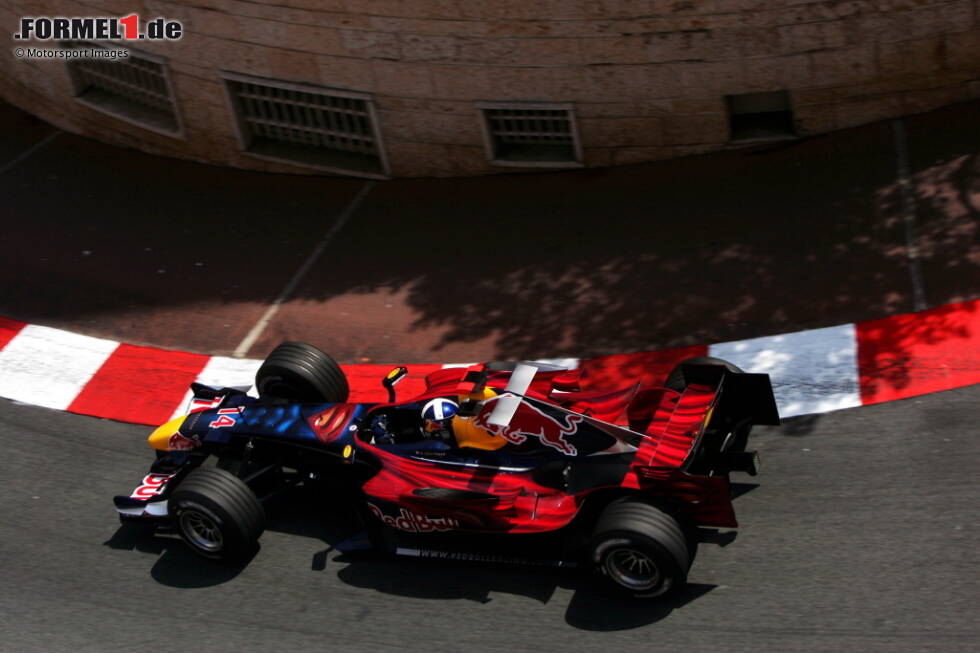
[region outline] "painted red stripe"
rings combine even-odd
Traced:
[[[396,366],[390,365],[358,364],[341,366],[347,378],[350,389],[349,402],[387,402],[387,393],[381,384],[381,380]],[[433,364],[408,365],[408,375],[401,380],[395,387],[398,400],[403,400],[419,395],[426,390],[424,377],[434,371],[441,369],[441,365]]]
[[[26,323],[14,320],[8,318],[0,317],[0,351],[26,326]]]
[[[579,366],[583,369],[582,390],[598,390],[624,387],[640,381],[644,385],[662,385],[668,374],[679,361],[692,357],[708,355],[708,346],[700,345],[665,350],[605,356],[581,362]]]
[[[68,408],[72,412],[134,423],[156,425],[168,421],[184,397],[190,383],[196,379],[210,358],[204,355],[121,344],[106,361]]]
[[[856,324],[858,347],[858,365],[862,403],[872,404],[980,383],[980,301],[974,300],[944,306],[918,313],[900,315]]]

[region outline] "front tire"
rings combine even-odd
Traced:
[[[637,598],[652,598],[666,596],[676,591],[686,583],[688,569],[693,557],[684,533],[679,523],[673,517],[651,505],[637,501],[629,500],[613,503],[607,506],[598,519],[590,546],[591,561],[608,586]]]
[[[174,492],[169,504],[175,525],[182,539],[194,552],[207,558],[228,562],[237,562],[245,559],[255,551],[258,539],[264,530],[266,517],[260,502],[250,488],[237,477],[222,469],[210,467],[201,467],[190,473]]]
[[[349,396],[349,386],[343,371],[332,358],[312,345],[296,342],[284,342],[275,348],[265,360],[256,373],[256,387],[261,398],[274,398],[313,403],[345,403]]]

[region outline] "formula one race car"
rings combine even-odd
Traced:
[[[386,403],[347,403],[348,385],[341,368],[325,353],[303,343],[283,343],[265,360],[256,375],[257,398],[237,389],[194,385],[191,412],[158,428],[148,439],[158,455],[143,483],[130,495],[114,498],[122,521],[153,521],[173,527],[194,552],[218,560],[242,560],[254,552],[265,524],[264,499],[286,488],[329,480],[351,488],[371,542],[399,553],[418,556],[480,560],[498,557],[447,552],[475,532],[483,546],[549,532],[562,543],[560,554],[593,567],[608,585],[638,597],[662,596],[683,585],[696,550],[700,527],[736,528],[728,476],[733,470],[756,474],[758,457],[745,449],[752,425],[780,423],[768,375],[746,373],[718,358],[692,358],[677,365],[660,388],[635,383],[622,387],[583,391],[584,373],[539,363],[501,363],[440,370],[427,375],[425,392],[406,401],[396,401],[394,386],[408,371],[396,367],[382,382],[390,398]]]

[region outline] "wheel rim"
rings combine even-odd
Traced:
[[[606,555],[605,568],[610,577],[622,586],[638,591],[648,590],[656,586],[660,579],[660,571],[654,560],[648,555],[638,550],[627,548],[619,548]]]
[[[182,512],[180,516],[180,524],[182,533],[193,545],[206,552],[213,553],[220,551],[223,546],[223,539],[220,529],[211,517],[194,509],[189,509]]]

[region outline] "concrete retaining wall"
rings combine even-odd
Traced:
[[[730,147],[725,94],[788,90],[798,135],[816,134],[980,97],[980,27],[977,0],[865,0],[805,2],[790,0],[319,0],[1,0],[0,27],[12,34],[21,16],[161,16],[182,21],[186,35],[178,42],[140,42],[140,48],[167,59],[184,128],[184,138],[162,136],[107,116],[75,101],[65,63],[0,57],[0,96],[68,131],[161,154],[245,168],[305,172],[303,168],[267,162],[240,152],[218,70],[369,93],[373,96],[392,176],[452,176],[516,170],[489,164],[476,101],[531,101],[573,103],[586,166],[620,165]]]

